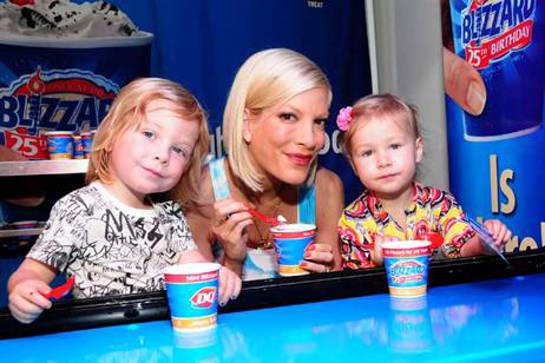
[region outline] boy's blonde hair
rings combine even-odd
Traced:
[[[202,163],[208,152],[209,144],[208,124],[206,114],[196,98],[187,90],[179,84],[165,79],[155,78],[141,78],[131,82],[122,88],[112,104],[110,109],[97,130],[93,143],[86,179],[87,183],[97,180],[107,183],[111,183],[111,156],[112,150],[120,135],[132,128],[139,128],[145,118],[147,106],[153,101],[159,100],[168,101],[171,105],[171,111],[182,119],[199,122],[199,133],[189,161],[179,182],[171,190],[153,197],[173,199],[184,205],[189,202],[197,200],[201,175]]]
[[[371,95],[361,98],[353,105],[351,114],[352,120],[348,128],[345,132],[342,139],[342,149],[346,156],[351,160],[351,154],[353,138],[355,133],[358,128],[358,124],[374,119],[387,117],[396,121],[406,127],[408,132],[412,133],[415,139],[421,138],[421,132],[419,124],[419,112],[416,106],[407,103],[400,98],[391,94],[385,94]]]
[[[332,98],[331,87],[327,78],[317,65],[303,55],[288,49],[278,48],[265,50],[254,54],[245,61],[238,71],[230,91],[224,112],[223,121],[223,133],[230,166],[235,176],[239,178],[248,188],[257,193],[263,191],[262,181],[263,177],[251,160],[246,142],[243,138],[243,133],[245,110],[249,111],[252,115],[258,115],[266,109],[286,102],[300,93],[322,86],[328,90],[330,103]],[[313,182],[316,166],[316,160],[312,166],[307,183]]]

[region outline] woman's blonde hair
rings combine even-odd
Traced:
[[[86,179],[87,183],[97,180],[107,183],[111,183],[111,155],[113,147],[120,136],[129,129],[140,127],[145,118],[147,106],[152,102],[158,100],[168,101],[171,105],[171,111],[179,117],[188,120],[199,122],[199,133],[188,164],[179,182],[171,190],[153,197],[161,199],[173,199],[184,205],[191,201],[197,200],[201,175],[202,163],[208,152],[209,144],[208,124],[206,114],[197,100],[190,92],[180,85],[168,80],[157,78],[141,78],[131,82],[122,88],[112,104],[110,109],[98,128],[93,143]]]
[[[407,103],[400,98],[391,94],[378,94],[364,97],[360,99],[353,105],[351,114],[352,120],[348,128],[343,135],[342,140],[342,148],[347,158],[351,159],[351,153],[354,135],[358,128],[359,123],[368,121],[372,119],[388,117],[402,124],[416,139],[421,137],[421,130],[419,124],[419,112],[416,106]]]
[[[288,49],[278,48],[261,51],[250,56],[239,69],[232,85],[223,115],[223,133],[230,166],[235,176],[239,178],[248,188],[255,192],[261,192],[263,176],[252,163],[247,144],[243,138],[243,133],[245,110],[249,111],[252,115],[258,115],[266,109],[282,104],[300,93],[319,87],[324,87],[329,91],[329,104],[332,98],[331,87],[327,78],[317,65],[303,55]],[[311,183],[314,177],[317,160],[312,166],[307,183]]]

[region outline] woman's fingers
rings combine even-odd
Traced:
[[[479,73],[469,64],[463,59],[459,57],[446,48],[443,48],[444,82],[445,92],[459,105],[466,111],[473,115],[478,115],[482,113],[486,103],[486,87]]]

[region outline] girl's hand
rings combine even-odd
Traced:
[[[52,290],[45,282],[35,279],[29,279],[23,281],[16,285],[9,295],[9,308],[13,317],[20,322],[27,324],[31,323],[41,314],[44,309],[50,309],[52,305],[51,301],[40,294],[42,293],[47,294]]]
[[[217,239],[223,246],[226,258],[242,263],[246,256],[246,245],[248,237],[245,231],[246,227],[254,223],[251,215],[244,211],[248,210],[248,206],[244,203],[236,201],[230,197],[219,201],[214,204],[214,209],[213,226],[212,231]]]
[[[313,272],[328,272],[332,270],[334,263],[334,255],[333,248],[327,244],[313,243],[306,247],[304,256],[305,260],[301,261],[300,266],[306,270]]]
[[[510,240],[512,236],[512,232],[507,228],[507,226],[500,221],[496,219],[486,220],[483,224],[491,234],[495,242],[496,247],[498,247],[500,251],[504,249],[505,244]]]
[[[382,247],[383,243],[388,242],[399,241],[399,238],[393,236],[383,235],[379,233],[375,233],[374,235],[373,233],[374,249],[372,257],[372,260],[375,266],[382,266],[383,264],[383,260]]]
[[[239,276],[235,273],[226,267],[222,266],[219,272],[219,295],[218,299],[219,305],[224,306],[230,301],[228,300],[233,300],[237,298],[240,292],[241,288],[241,280]]]

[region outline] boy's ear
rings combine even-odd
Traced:
[[[243,130],[242,132],[244,141],[247,143],[250,143],[252,138],[252,127],[250,119],[251,113],[246,107],[244,110],[243,126]]]
[[[422,161],[423,157],[423,153],[424,145],[423,141],[421,137],[418,137],[415,142],[416,160],[417,163]]]

